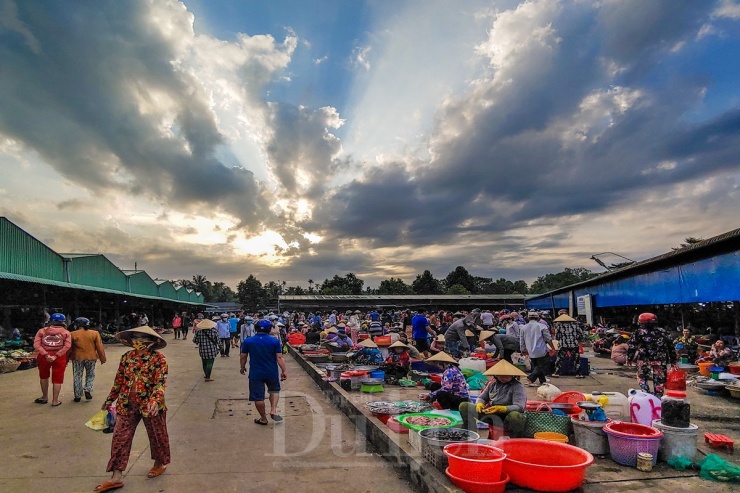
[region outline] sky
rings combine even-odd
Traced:
[[[589,257],[607,251],[638,261],[669,251],[689,236],[708,238],[740,227],[740,3],[736,0],[532,0],[528,1],[374,0],[129,0],[0,0],[0,213],[60,253],[102,253],[121,269],[141,268],[157,279],[188,279],[197,274],[234,287],[247,276],[299,286],[352,272],[372,287],[393,276],[411,283],[424,269],[441,279],[460,265],[476,276],[528,281],[571,266],[603,272]],[[605,253],[606,264],[623,260]]]

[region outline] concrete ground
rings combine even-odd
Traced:
[[[339,412],[291,357],[286,357],[289,378],[284,384],[279,411],[285,418],[284,423],[261,426],[252,423],[257,411],[247,402],[247,377],[239,374],[238,350],[232,349],[231,358],[216,358],[213,383],[204,383],[198,351],[191,341],[172,340],[172,335],[166,335],[169,344],[163,351],[169,363],[169,377],[166,395],[172,462],[161,477],[147,480],[146,474],[152,465],[144,425],[138,427],[122,491],[195,493],[248,491],[258,488],[271,491],[320,492],[332,491],[375,492],[405,492],[413,489],[398,470],[368,449],[364,438],[345,415]],[[40,395],[37,369],[0,375],[0,441],[4,450],[0,463],[0,490],[4,493],[88,492],[110,476],[104,471],[109,458],[111,435],[89,429],[83,424],[98,411],[110,388],[119,358],[127,348],[119,345],[107,346],[108,363],[97,368],[93,401],[73,402],[71,364],[67,370],[59,407],[35,404],[33,400]]]

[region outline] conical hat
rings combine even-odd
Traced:
[[[442,334],[441,334],[437,336],[436,341],[439,342],[445,342],[446,340],[444,335]]]
[[[409,347],[407,345],[399,341],[396,342],[390,346],[388,347],[391,348],[395,348],[399,347],[408,349],[407,348]]]
[[[196,327],[196,330],[209,329],[213,328],[217,326],[217,324],[211,320],[207,319],[202,319],[204,320],[200,321]]]
[[[576,322],[576,320],[566,314],[562,314],[552,321],[555,322]]]
[[[524,372],[520,370],[509,362],[505,360],[501,360],[486,371],[483,375],[490,376],[527,376]]]
[[[455,364],[459,364],[454,358],[445,352],[440,352],[436,354],[425,360],[427,362],[439,362]]]
[[[376,348],[378,347],[376,343],[375,343],[370,339],[366,339],[362,341],[357,345],[362,346],[368,348]]]
[[[483,341],[496,334],[497,333],[493,331],[483,330],[485,331],[481,331],[479,338],[479,342],[482,341]]]
[[[473,337],[475,335],[472,331],[468,330],[465,331],[465,336],[468,337]]]
[[[325,332],[330,333],[338,333],[338,329],[335,327],[331,327],[325,330],[327,331]]]
[[[156,343],[150,349],[159,349],[164,348],[167,344],[165,340],[150,327],[146,326],[142,326],[120,332],[115,336],[120,342],[129,347],[133,347],[131,340],[134,334],[143,334],[147,336]]]

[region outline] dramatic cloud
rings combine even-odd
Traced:
[[[736,1],[644,0],[569,1],[419,0],[398,3],[352,2],[332,10],[331,28],[312,2],[291,22],[266,18],[238,1],[229,20],[208,2],[147,0],[78,2],[0,0],[0,212],[61,251],[100,252],[127,268],[137,262],[158,277],[179,278],[200,274],[234,285],[249,274],[301,284],[352,271],[373,286],[392,275],[410,282],[426,268],[441,278],[460,264],[476,275],[530,280],[565,267],[588,266],[590,254],[612,250],[636,260],[666,251],[687,236],[711,236],[738,227],[736,213],[740,206],[740,98],[737,87],[740,7]]]

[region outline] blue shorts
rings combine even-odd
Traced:
[[[257,379],[253,379],[249,378],[249,401],[265,401],[265,386],[267,386],[268,393],[277,393],[281,390],[279,378]]]

